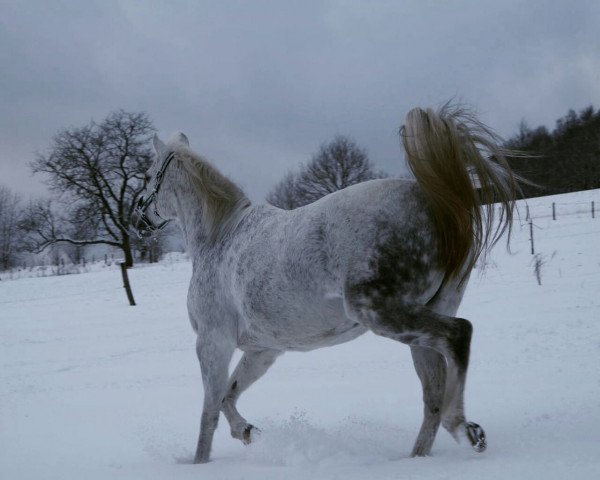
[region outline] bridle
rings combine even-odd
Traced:
[[[160,231],[166,227],[170,220],[164,219],[158,212],[156,203],[156,199],[166,170],[175,155],[172,151],[164,160],[154,179],[154,186],[151,193],[145,200],[143,196],[140,197],[134,212],[138,215],[138,221],[136,226],[137,232],[139,238],[150,235],[156,232]],[[155,216],[163,221],[158,225],[153,223],[146,214],[148,207],[154,202],[153,213]]]

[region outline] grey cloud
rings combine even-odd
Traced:
[[[484,119],[504,135],[512,134],[523,116],[532,125],[551,124],[570,108],[582,108],[600,97],[600,42],[596,27],[600,16],[599,2],[489,1],[436,2],[432,1],[220,2],[140,2],[115,0],[86,2],[3,2],[0,7],[2,75],[0,79],[0,181],[27,193],[41,190],[28,175],[26,165],[35,150],[45,149],[56,130],[100,118],[116,108],[148,111],[164,137],[176,130],[187,132],[193,146],[211,159],[258,200],[289,168],[309,158],[322,142],[341,132],[352,136],[367,149],[378,166],[396,174],[404,170],[396,132],[406,111],[415,105],[438,104],[456,95],[478,107]]]

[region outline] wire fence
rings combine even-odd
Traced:
[[[567,202],[529,203],[527,202],[524,206],[520,206],[520,211],[525,211],[525,220],[528,221],[533,219],[548,218],[555,220],[562,216],[577,215],[587,215],[594,220],[598,214],[598,203],[594,200],[589,201]]]
[[[536,246],[535,244],[536,230],[543,230],[535,221],[543,219],[552,223],[557,222],[558,225],[561,219],[576,217],[581,220],[586,219],[595,220],[598,215],[598,202],[589,198],[579,200],[567,201],[550,201],[550,199],[541,197],[520,202],[518,208],[521,215],[523,215],[529,231],[530,255],[536,255]],[[559,238],[555,234],[554,238]]]

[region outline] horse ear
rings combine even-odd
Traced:
[[[159,138],[157,134],[154,134],[153,139],[153,145],[156,153],[159,155],[165,151],[165,145]]]
[[[189,147],[189,141],[186,135],[181,132],[179,132],[174,135],[174,140],[179,143],[183,144],[184,146]]]

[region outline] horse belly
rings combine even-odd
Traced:
[[[267,315],[262,312],[248,312],[244,321],[244,326],[239,336],[239,345],[240,349],[270,348],[289,351],[306,351],[351,341],[366,332],[366,328],[346,316],[341,299],[325,300],[320,306],[314,304],[306,308],[290,308]]]

